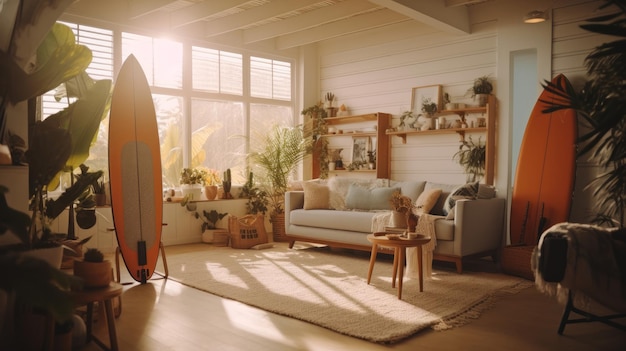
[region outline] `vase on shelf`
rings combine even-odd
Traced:
[[[208,185],[204,187],[204,193],[207,200],[214,200],[216,197],[218,192],[218,188],[217,185]]]
[[[391,222],[391,226],[397,228],[406,228],[407,226],[407,217],[406,213],[398,211],[392,211]]]

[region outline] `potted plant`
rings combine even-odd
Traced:
[[[180,174],[180,178],[181,190],[184,197],[187,197],[191,200],[200,200],[202,189],[206,175],[206,171],[200,168],[183,168]]]
[[[250,172],[246,184],[244,184],[240,198],[246,198],[249,200],[246,204],[246,214],[260,214],[264,215],[268,210],[269,200],[267,192],[263,190],[256,186],[254,179],[253,172]]]
[[[217,171],[213,169],[203,168],[205,172],[204,183],[204,193],[207,200],[213,200],[216,198],[218,191],[218,186],[222,181]]]
[[[408,111],[404,111],[400,117],[400,122],[398,126],[398,130],[403,130],[416,129],[415,123],[417,122],[417,116],[412,112],[414,111],[406,110]]]
[[[333,149],[330,156],[330,161],[329,166],[333,166],[335,170],[336,169],[343,169],[343,161],[341,153],[343,149],[344,148],[336,148],[338,149]]]
[[[288,127],[275,125],[270,132],[262,136],[262,139],[257,150],[249,155],[250,163],[260,170],[254,174],[259,174],[262,186],[267,192],[270,206],[270,215],[275,241],[283,241],[285,236],[284,219],[284,195],[288,187],[289,177],[298,165],[311,150],[311,139],[305,137],[303,126]]]
[[[28,238],[22,238],[30,249],[56,240],[49,229],[49,223],[81,197],[94,181],[102,175],[101,171],[88,174],[80,177],[56,199],[48,199],[48,189],[55,189],[60,182],[60,177],[63,172],[73,173],[88,157],[91,144],[98,132],[101,120],[106,115],[111,85],[111,80],[93,81],[84,71],[91,59],[91,52],[84,46],[76,45],[74,36],[70,28],[61,24],[54,24],[37,51],[37,62],[44,62],[37,74],[28,75],[5,56],[0,54],[0,60],[11,69],[8,75],[16,86],[7,91],[8,99],[13,102],[37,96],[64,82],[66,86],[66,96],[79,98],[67,108],[30,126],[29,147],[25,154],[29,167],[29,186],[30,206],[32,211],[30,231]],[[73,216],[69,216],[70,221],[69,229],[73,228]],[[53,71],[46,77],[39,75],[49,70]],[[71,239],[75,239],[71,231],[67,236]],[[77,83],[84,89],[75,89]],[[74,76],[72,84],[67,81]],[[56,79],[50,82],[49,77]],[[23,81],[29,84],[20,85]]]
[[[563,89],[560,84],[553,84],[546,80],[543,85],[545,89],[555,94],[558,98],[553,101],[543,101],[548,107],[542,112],[547,113],[562,109],[574,109],[589,128],[579,138],[580,147],[578,152],[579,156],[590,154],[590,158],[603,170],[588,186],[592,191],[594,200],[592,205],[597,214],[594,222],[623,228],[626,224],[626,170],[623,150],[626,146],[624,110],[626,112],[626,97],[624,93],[626,86],[626,72],[622,69],[623,65],[617,63],[626,61],[626,44],[623,39],[626,35],[623,22],[626,17],[626,9],[621,5],[611,7],[618,10],[610,15],[590,19],[588,24],[581,25],[582,30],[614,36],[615,40],[604,43],[596,47],[585,59],[585,64],[589,77],[581,89],[577,90],[569,83]],[[605,1],[601,8],[608,6],[613,2]]]
[[[486,148],[484,143],[481,143],[481,139],[479,137],[478,143],[474,143],[470,135],[469,141],[463,140],[458,151],[454,154],[453,158],[462,166],[467,176],[467,182],[473,182],[478,181],[485,175],[485,164]]]
[[[223,191],[222,195],[222,199],[232,199],[233,197],[231,193],[232,181],[232,177],[230,168],[224,172],[223,176],[222,185]]]
[[[197,204],[189,201],[189,197],[184,197],[180,204],[197,219],[202,220],[201,229],[202,241],[206,243],[211,243],[220,244],[220,246],[225,246],[228,241],[228,230],[221,228],[217,228],[217,222],[223,219],[229,213],[221,213],[214,209],[209,211],[203,209],[200,214],[197,210]]]
[[[74,262],[74,275],[81,278],[85,288],[100,288],[108,286],[112,279],[112,271],[111,262],[107,260],[104,260],[104,256],[102,252],[95,248],[90,248],[85,251],[82,261],[80,258]]]
[[[376,151],[374,150],[369,150],[371,151],[367,151],[368,165],[368,169],[372,170],[375,169],[376,169]]]
[[[488,100],[488,95],[490,95],[493,89],[493,86],[490,80],[489,76],[482,76],[475,79],[472,88],[468,89],[468,93],[471,93],[471,97],[478,100],[479,106],[485,106]]]
[[[320,178],[326,178],[328,175],[329,167],[328,140],[322,136],[327,133],[327,123],[325,119],[327,115],[326,111],[322,108],[323,105],[321,101],[317,104],[309,107],[303,110],[301,114],[309,117],[309,121],[306,125],[305,131],[305,135],[310,138],[311,142],[311,152],[318,156],[318,163],[320,170]]]
[[[327,92],[325,96],[325,100],[328,104],[327,109],[327,113],[329,117],[336,117],[338,108],[333,106],[333,102],[334,102],[336,97],[335,96],[332,92]]]
[[[106,192],[104,179],[101,177],[92,184],[93,191],[95,196],[96,206],[105,206],[107,202],[106,197]]]
[[[407,228],[408,222],[408,216],[414,208],[413,203],[410,197],[401,194],[401,191],[398,190],[393,192],[390,202],[392,209],[391,227],[400,228]]]

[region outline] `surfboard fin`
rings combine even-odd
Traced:
[[[544,216],[544,211],[545,203],[542,203],[541,214],[541,215],[538,226],[537,238],[537,242],[538,244],[539,240],[545,229],[546,228],[544,228],[547,222],[547,218],[545,217]]]

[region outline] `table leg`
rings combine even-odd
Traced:
[[[93,307],[94,303],[92,302],[87,304],[86,326],[86,342],[88,343],[90,342],[92,338],[93,318]]]
[[[106,317],[108,326],[108,330],[110,342],[110,347],[111,351],[117,351],[118,349],[115,322],[115,318],[112,305],[112,299],[108,299],[104,301],[106,312]]]
[[[398,248],[398,257],[399,255],[398,262],[398,299],[401,299],[403,283],[403,276],[405,261],[405,249],[403,248]]]
[[[370,283],[371,277],[376,259],[378,249],[377,246],[379,246],[375,243],[372,244],[372,249],[371,253],[370,262],[368,270],[367,282],[368,286]]]
[[[415,249],[417,249],[418,259],[418,270],[419,278],[420,292],[423,292],[423,257],[422,246],[419,246]]]
[[[398,257],[399,257],[398,253],[399,249],[398,247],[394,247],[394,256],[392,272],[392,288],[395,288],[396,286],[396,280],[398,268]]]

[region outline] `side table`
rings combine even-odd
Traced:
[[[121,296],[123,289],[121,284],[112,281],[108,287],[96,289],[88,289],[80,291],[71,291],[71,298],[76,306],[80,306],[87,305],[86,328],[87,336],[87,343],[93,339],[101,348],[106,350],[117,351],[118,347],[115,323],[115,316],[112,304],[113,299]],[[103,302],[105,307],[105,312],[110,344],[109,349],[102,342],[92,335],[93,313],[93,306],[95,302]]]
[[[398,237],[394,239],[389,239],[386,234],[397,234],[399,233],[377,232],[367,236],[368,241],[372,242],[372,247],[369,267],[368,272],[367,283],[370,285],[371,277],[379,248],[379,246],[393,248],[394,254],[392,282],[392,287],[395,287],[396,276],[398,276],[398,299],[401,299],[402,293],[403,276],[405,263],[405,249],[411,247],[416,247],[418,255],[418,270],[419,276],[420,292],[423,292],[422,246],[432,239],[423,235],[419,235],[414,239],[410,239],[402,237]]]

